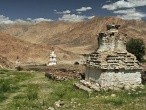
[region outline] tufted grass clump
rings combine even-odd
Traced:
[[[9,93],[14,92],[20,88],[18,86],[13,80],[9,79],[0,79],[0,93],[4,93],[9,92]]]
[[[103,101],[105,104],[109,104],[109,103],[114,105],[115,106],[119,106],[125,103],[125,100],[121,98],[106,98],[108,99],[104,99]]]
[[[0,94],[0,102],[2,102],[7,99],[7,96],[3,95],[5,94]]]
[[[34,84],[30,84],[32,85],[28,85],[27,92],[27,97],[29,100],[33,100],[38,99],[38,88],[39,90],[38,85]]]

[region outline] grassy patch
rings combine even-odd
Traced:
[[[120,98],[107,98],[102,101],[106,104],[108,104],[109,103],[115,105],[115,106],[119,106],[125,103],[124,99]]]
[[[9,79],[0,79],[0,93],[11,92],[16,92],[14,91],[19,89],[19,88],[13,80]]]
[[[19,94],[13,97],[14,100],[19,100],[27,98],[26,97],[26,95],[24,94]]]
[[[63,100],[67,102],[69,102],[73,99],[84,100],[84,99],[88,99],[89,97],[88,98],[88,93],[84,91],[77,89],[73,86],[73,82],[75,81],[65,81],[55,82],[51,80],[49,81],[51,82],[49,86],[52,88],[53,88],[51,93],[50,94],[49,96],[48,94],[48,99],[47,99],[49,103],[48,103],[50,106],[54,104],[54,102],[59,100]]]
[[[78,89],[72,85],[76,82],[75,80],[65,81],[57,81],[49,80],[45,77],[43,73],[39,73],[19,72],[13,71],[1,70],[2,74],[0,74],[0,103],[1,107],[0,110],[18,110],[16,109],[23,110],[47,110],[47,108],[51,107],[49,106],[54,107],[54,103],[59,100],[63,100],[65,105],[60,108],[57,109],[60,110],[95,110],[107,110],[133,110],[146,109],[146,104],[145,106],[146,98],[146,89],[142,90],[138,89],[135,91],[124,91],[124,90],[119,92],[111,91],[107,91],[95,92],[90,95],[86,92]],[[113,98],[112,94],[116,94]]]
[[[22,81],[27,80],[32,77],[32,75],[24,72],[16,72],[14,71],[10,72],[5,70],[1,70],[0,72],[4,73],[1,75],[5,74],[6,75],[2,77],[4,78],[0,78],[0,93],[13,92],[14,92],[19,89],[19,87],[18,83]]]
[[[8,98],[3,94],[0,94],[0,102],[2,102]]]
[[[27,92],[27,97],[29,100],[33,100],[38,99],[38,85],[32,84],[30,85],[28,85]]]
[[[41,103],[37,100],[31,101],[33,100],[16,100],[11,103],[11,106],[8,107],[12,109],[9,110],[17,110],[15,109],[24,110],[44,110],[40,104]]]

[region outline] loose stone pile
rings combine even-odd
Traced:
[[[64,68],[52,68],[54,67],[51,68],[45,72],[45,76],[51,79],[60,81],[64,80],[75,79],[81,79],[82,77],[82,75],[84,75],[83,71],[81,70],[82,69],[77,67],[77,68],[74,67],[70,69]]]
[[[64,71],[56,70],[53,72],[46,72],[45,75],[46,76],[51,79],[56,80],[60,81],[58,80],[62,81],[61,80],[76,79],[81,79],[81,78],[78,72],[74,70],[68,70]]]

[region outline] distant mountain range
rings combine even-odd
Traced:
[[[59,61],[68,60],[79,58],[78,54],[87,53],[91,52],[93,50],[97,47],[97,34],[102,31],[106,31],[106,25],[108,24],[112,24],[112,23],[121,25],[120,32],[122,33],[126,33],[128,36],[128,38],[142,38],[146,45],[146,22],[144,21],[128,20],[123,20],[118,18],[110,17],[103,17],[105,18],[97,17],[93,18],[93,19],[81,22],[75,23],[59,21],[47,22],[43,22],[35,24],[22,24],[16,23],[18,24],[1,25],[0,28],[0,55],[4,56],[5,57],[9,60],[13,62],[15,61],[17,55],[21,56],[22,57],[22,61],[28,62],[35,61],[41,63],[47,62],[48,58],[49,51],[52,45],[56,46],[56,50],[59,55]]]

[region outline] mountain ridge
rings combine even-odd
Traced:
[[[55,50],[58,55],[58,60],[62,62],[67,62],[72,60],[76,61],[80,58],[79,54],[87,54],[91,52],[96,49],[98,45],[97,43],[98,33],[99,33],[106,30],[106,25],[108,24],[112,24],[112,23],[121,25],[119,32],[122,33],[127,34],[127,39],[134,38],[139,38],[143,39],[143,40],[146,45],[146,22],[144,21],[128,20],[124,20],[119,18],[111,17],[95,17],[93,19],[81,22],[76,23],[57,21],[56,23],[55,21],[51,22],[42,22],[35,24],[29,24],[25,25],[20,24],[6,25],[0,26],[0,55],[1,55],[7,58],[11,62],[15,62],[17,56],[23,57],[22,58],[22,62],[35,62],[44,63],[48,62],[49,51],[51,51],[51,46],[54,46],[56,48]]]
[[[10,34],[10,35],[26,41],[28,41],[32,43],[41,44],[56,45],[65,44],[69,46],[74,46],[89,45],[96,44],[96,35],[100,32],[105,30],[107,24],[115,23],[116,24],[120,24],[121,26],[120,31],[125,33],[126,32],[128,36],[136,37],[144,39],[145,44],[146,43],[146,39],[144,36],[146,33],[146,22],[142,21],[130,20],[124,20],[119,18],[111,17],[103,17],[105,18],[97,17],[93,18],[93,19],[81,22],[76,23],[64,22],[59,21],[57,22],[42,22],[37,24],[29,25],[12,25],[7,27],[9,28],[0,28],[0,31],[4,33]]]

